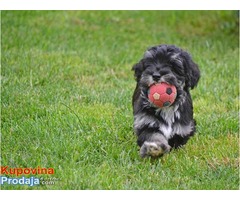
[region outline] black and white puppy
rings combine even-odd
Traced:
[[[134,70],[137,83],[132,99],[134,119],[134,131],[137,136],[137,143],[140,147],[140,153],[141,157],[158,157],[168,152],[173,148],[177,148],[187,143],[188,139],[194,134],[196,124],[193,118],[193,107],[190,92],[198,83],[200,76],[200,72],[197,64],[193,62],[191,56],[185,51],[173,45],[159,45],[148,49],[139,63],[135,64],[132,69]],[[148,99],[147,94],[150,85],[160,82],[166,82],[175,86],[177,90],[177,97],[173,104],[168,107],[159,108],[154,106]]]

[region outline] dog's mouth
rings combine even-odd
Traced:
[[[171,105],[170,106],[174,105],[177,101],[178,102],[182,95],[183,90],[184,86],[184,80],[180,78],[179,79],[172,74],[166,74],[162,76],[161,76],[157,79],[150,75],[144,74],[146,75],[143,75],[140,81],[140,86],[143,93],[142,93],[144,98],[147,99],[148,99],[148,93],[151,86],[155,84],[163,83],[167,83],[168,85],[172,85],[176,87],[177,94],[175,102]],[[147,102],[149,102],[148,100]]]
[[[142,85],[143,85],[148,88],[153,85],[155,84],[162,83],[166,83],[170,85],[174,85],[175,87],[179,87],[179,84],[176,78],[172,75],[169,74],[167,75],[156,77],[153,75],[151,75],[143,76],[141,81]]]

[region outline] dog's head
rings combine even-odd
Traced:
[[[200,77],[200,72],[198,66],[193,61],[190,55],[185,51],[175,46],[171,45],[161,45],[159,46],[151,47],[145,52],[144,56],[139,63],[135,64],[132,69],[134,70],[135,74],[135,78],[137,82],[139,87],[146,90],[151,85],[155,83],[162,82],[166,82],[176,86],[178,94],[182,94],[183,91],[187,91],[194,88],[197,84]]]

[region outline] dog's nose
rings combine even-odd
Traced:
[[[152,75],[154,80],[157,81],[160,79],[160,73],[156,72],[154,72],[153,75]]]

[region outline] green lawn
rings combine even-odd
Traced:
[[[171,189],[239,189],[239,140],[238,136],[239,76],[239,66],[238,15],[236,11],[43,11],[1,11],[1,18],[1,166],[32,168],[54,168],[55,175],[39,175],[35,177],[54,178],[60,179],[52,185],[28,186],[2,184],[1,189]],[[132,126],[133,122],[131,99],[135,84],[131,68],[142,56],[147,47],[160,44],[174,44],[190,52],[200,67],[202,76],[198,86],[192,93],[197,124],[197,133],[184,148],[173,151],[159,160],[140,159]]]

